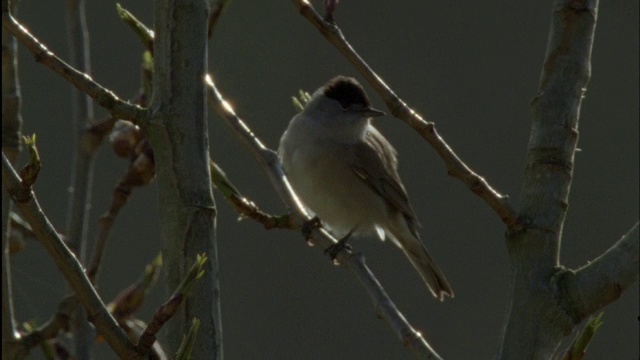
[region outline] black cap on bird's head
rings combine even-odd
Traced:
[[[357,80],[353,78],[340,75],[333,78],[327,82],[324,87],[324,95],[329,98],[338,101],[343,109],[353,111],[361,112],[365,115],[371,117],[384,115],[385,113],[379,110],[372,108],[368,97],[363,88]]]

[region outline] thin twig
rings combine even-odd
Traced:
[[[144,270],[140,277],[133,283],[119,293],[115,298],[108,306],[109,310],[120,324],[125,320],[131,318],[134,313],[139,310],[149,291],[155,284],[162,268],[162,256],[159,255],[146,265]]]
[[[203,276],[204,272],[204,265],[207,261],[206,255],[202,254],[197,256],[196,260],[173,293],[166,302],[157,309],[152,320],[146,328],[139,340],[137,345],[140,350],[144,352],[148,351],[156,340],[156,336],[166,322],[174,316],[178,309],[186,300],[187,296],[197,280]]]
[[[96,284],[97,277],[106,246],[107,240],[108,240],[111,228],[120,210],[126,203],[132,191],[132,186],[126,183],[127,176],[125,176],[123,180],[120,181],[113,192],[110,208],[99,218],[99,226],[89,266],[88,265],[87,275],[93,284]]]
[[[234,185],[230,182],[225,173],[216,163],[210,160],[210,165],[212,176],[212,183],[223,195],[229,204],[236,209],[239,214],[244,217],[248,217],[263,225],[265,229],[282,228],[290,229],[295,228],[288,215],[278,216],[271,215],[263,211],[254,203],[241,194]]]
[[[21,111],[22,98],[19,81],[17,43],[16,39],[4,30],[2,36],[2,152],[8,157],[9,161],[13,163],[19,154],[22,139],[21,130],[23,121]],[[10,237],[14,228],[10,217],[12,206],[8,197],[3,194],[2,199],[2,256],[1,270],[2,282],[2,341],[8,341],[16,338],[16,324],[13,301],[10,256],[10,249],[12,242]],[[2,346],[2,358],[10,358],[12,349],[10,345]],[[9,4],[3,2],[3,11],[9,11]],[[12,3],[14,12],[17,5]]]
[[[444,162],[449,175],[460,180],[475,194],[485,201],[494,211],[511,231],[519,231],[522,227],[517,212],[508,201],[508,196],[500,194],[482,177],[477,174],[466,165],[438,133],[434,123],[425,121],[419,114],[412,109],[399,97],[393,91],[358,54],[347,41],[337,25],[322,18],[307,0],[293,0],[301,15],[311,22],[327,40],[339,50],[352,64],[370,84],[385,102],[392,115],[408,124],[433,147]]]
[[[211,39],[214,33],[215,28],[219,19],[223,12],[229,4],[231,0],[216,0],[210,12],[208,27],[208,38]]]
[[[65,230],[67,244],[81,262],[85,262],[89,218],[90,214],[93,177],[95,165],[95,151],[97,147],[84,145],[91,143],[89,136],[84,130],[93,120],[94,115],[92,99],[81,91],[71,89],[72,93],[71,101],[72,117],[75,129],[72,133],[74,145],[70,186],[73,190],[69,192],[68,199],[67,219]],[[84,0],[66,0],[66,34],[70,62],[71,66],[89,76],[91,75],[91,66],[89,46],[89,37],[86,22]],[[75,357],[82,359],[91,357],[94,334],[94,330],[87,320],[84,310],[79,303],[74,317],[72,315],[71,326],[72,340]]]
[[[94,157],[96,147],[84,145],[90,142],[85,140],[86,134],[84,130],[93,120],[94,114],[92,101],[84,92],[72,89],[71,105],[72,109],[72,120],[76,131],[72,133],[75,149],[73,156],[71,187],[74,191],[69,192],[69,203],[65,233],[68,245],[82,262],[84,261],[87,235],[89,212],[91,201],[91,192],[93,179]],[[66,0],[66,16],[67,30],[66,35],[69,51],[70,65],[87,75],[91,76],[91,66],[89,46],[89,39],[84,8],[84,0]]]
[[[69,322],[73,312],[77,307],[81,305],[75,296],[68,296],[59,303],[56,312],[49,321],[36,329],[23,336],[20,340],[21,345],[28,349],[30,349],[41,344],[45,341],[56,337],[60,331],[68,330],[69,326]]]
[[[93,284],[95,284],[104,252],[111,228],[120,211],[126,204],[134,188],[147,185],[155,178],[155,165],[151,148],[147,140],[145,139],[136,144],[135,152],[136,152],[126,173],[119,181],[113,192],[111,203],[109,209],[103,214],[99,220],[99,227],[95,242],[90,264],[87,273]]]
[[[140,309],[150,290],[155,284],[159,276],[162,269],[162,256],[158,255],[153,261],[146,265],[144,270],[140,277],[133,283],[118,294],[107,306],[111,313],[133,342],[138,342],[148,325],[139,319],[134,317],[135,313]],[[160,343],[156,341],[148,350],[148,358],[160,360],[168,358],[167,357]],[[141,352],[146,352],[148,349],[140,349]]]

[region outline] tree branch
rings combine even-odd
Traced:
[[[301,15],[307,19],[360,73],[376,91],[386,104],[392,115],[410,126],[431,145],[444,162],[449,175],[460,180],[475,194],[487,203],[500,218],[503,223],[512,231],[518,231],[522,226],[518,218],[518,214],[509,202],[507,195],[502,195],[497,191],[482,177],[471,170],[458,156],[438,133],[434,123],[425,121],[421,116],[412,109],[399,97],[393,91],[382,79],[357,53],[347,41],[337,25],[322,18],[307,0],[293,0]]]
[[[72,191],[70,192],[66,231],[65,232],[67,243],[81,261],[84,261],[85,247],[87,234],[93,172],[93,155],[96,148],[84,146],[82,138],[89,135],[83,130],[90,125],[94,117],[93,104],[90,98],[81,91],[72,90],[72,115],[76,130],[73,134],[76,150],[74,154],[71,182]],[[91,68],[88,30],[86,24],[84,0],[67,0],[66,5],[67,40],[69,49],[70,65],[87,75],[91,75]]]
[[[146,327],[138,340],[137,346],[146,353],[151,348],[156,341],[156,336],[166,322],[172,318],[177,312],[180,307],[186,300],[191,289],[194,285],[205,273],[204,266],[208,258],[204,255],[198,255],[195,260],[193,265],[188,270],[178,287],[174,291],[166,302],[157,308],[151,321]]]
[[[2,160],[3,186],[9,193],[14,202],[30,225],[49,254],[60,272],[65,278],[86,310],[89,319],[96,327],[116,353],[122,358],[134,358],[139,355],[124,333],[107,310],[104,304],[91,284],[78,260],[64,243],[45,215],[36,199],[35,195],[30,188],[24,188],[19,177],[3,153]]]
[[[93,98],[97,103],[107,110],[115,117],[136,122],[146,114],[146,110],[138,106],[122,100],[110,90],[104,87],[90,78],[87,74],[79,71],[60,59],[35,37],[21,24],[3,8],[2,21],[4,30],[8,31],[14,36],[35,56],[35,60],[46,66],[68,81],[79,90]]]
[[[84,130],[94,119],[93,103],[90,97],[81,91],[75,89],[71,89],[72,120],[75,125],[75,130],[72,135],[75,148],[73,155],[70,185],[72,190],[69,194],[65,232],[67,244],[81,262],[85,263],[87,237],[91,205],[91,201],[94,167],[94,156],[96,147],[85,146],[92,143],[86,138],[92,135]],[[89,36],[86,21],[84,0],[66,0],[66,35],[71,66],[87,75],[91,75],[91,65],[89,43]],[[89,325],[83,308],[78,306],[76,314],[72,317],[71,326],[74,354],[78,359],[91,358],[92,344],[95,337],[93,328]]]
[[[574,271],[568,271],[560,274],[558,283],[562,296],[562,305],[572,317],[576,325],[595,312],[618,299],[629,286],[638,281],[639,275],[639,225],[637,222],[618,242],[597,258],[586,265]]]
[[[21,139],[21,129],[23,121],[21,111],[22,98],[18,74],[17,41],[8,33],[3,30],[2,35],[2,151],[12,164],[20,153]],[[10,358],[11,346],[4,344],[9,341],[16,340],[16,324],[13,301],[10,252],[12,226],[11,221],[11,211],[12,205],[9,198],[3,191],[2,202],[2,265],[2,316],[2,358]],[[3,3],[3,8],[9,5]],[[12,11],[15,13],[15,3]]]
[[[87,272],[88,276],[93,283],[96,284],[99,271],[102,259],[110,233],[111,228],[122,208],[127,204],[128,200],[132,193],[134,188],[147,185],[155,178],[155,166],[153,152],[147,139],[137,138],[139,128],[131,123],[126,121],[122,121],[118,124],[126,123],[118,128],[112,133],[112,137],[116,137],[120,140],[120,144],[112,144],[116,152],[123,151],[117,155],[124,155],[130,159],[130,164],[125,174],[118,182],[113,192],[110,205],[106,212],[100,217],[99,222],[98,232],[95,239],[94,246]],[[132,131],[137,134],[129,136],[132,133],[122,128],[134,128]],[[128,137],[132,138],[131,143],[121,138]]]
[[[39,345],[44,341],[55,338],[61,330],[68,329],[70,319],[77,306],[81,306],[78,300],[75,296],[68,296],[60,301],[56,312],[50,320],[46,323],[30,332],[19,340],[20,345],[25,347],[27,350]]]
[[[263,225],[265,229],[282,228],[293,229],[297,226],[292,223],[290,216],[286,215],[280,216],[271,215],[263,211],[253,202],[243,196],[235,186],[231,183],[222,169],[211,160],[210,165],[212,176],[212,183],[223,195],[229,204],[239,213],[241,217],[248,217]]]

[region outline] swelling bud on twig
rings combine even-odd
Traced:
[[[140,128],[136,125],[129,121],[123,120],[118,120],[115,124],[109,136],[109,141],[113,149],[117,156],[125,158],[130,157],[134,149],[143,137]]]
[[[23,141],[29,152],[29,160],[27,164],[22,168],[20,172],[20,176],[22,183],[24,187],[29,188],[34,184],[38,176],[39,172],[41,168],[41,163],[39,154],[36,145],[36,136],[34,133],[31,137],[23,136]]]

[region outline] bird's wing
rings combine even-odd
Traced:
[[[388,141],[375,128],[370,127],[365,136],[364,142],[360,142],[355,145],[355,156],[352,167],[357,176],[365,182],[369,187],[383,198],[391,208],[400,212],[406,220],[412,233],[418,238],[417,230],[418,220],[409,202],[408,196],[397,171],[397,166],[396,151]]]

